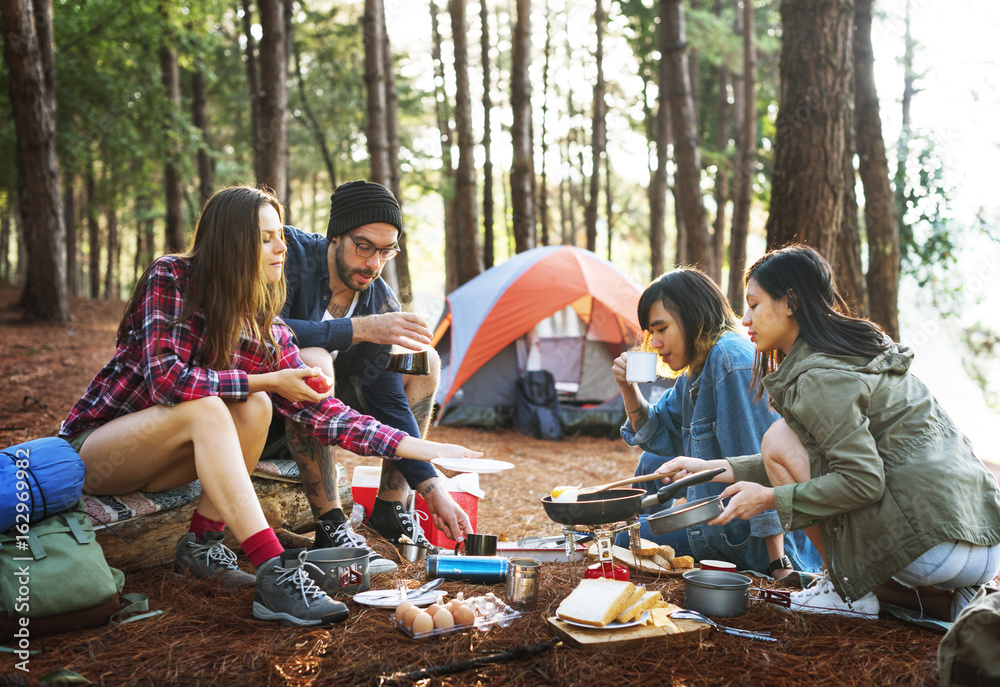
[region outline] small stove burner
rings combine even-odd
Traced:
[[[571,556],[575,549],[577,536],[592,536],[597,544],[600,570],[600,575],[590,575],[592,568],[588,568],[586,575],[628,580],[629,576],[628,570],[623,566],[615,564],[612,549],[613,538],[618,532],[629,531],[630,550],[637,559],[640,549],[639,522],[638,517],[634,517],[624,522],[593,525],[564,526],[563,531],[566,537],[566,546],[567,556]]]

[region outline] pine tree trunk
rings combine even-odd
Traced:
[[[165,235],[167,252],[174,253],[183,251],[185,247],[185,236],[183,198],[184,192],[180,175],[178,158],[176,151],[171,151],[164,169],[164,180],[166,203],[166,224]],[[176,53],[166,43],[158,49],[163,83],[171,109],[170,119],[165,125],[168,131],[174,130],[175,125],[179,123],[180,99],[179,73]],[[92,287],[95,286],[92,275]]]
[[[388,149],[389,175],[389,188],[402,208],[401,177],[399,161],[398,102],[395,78],[395,67],[385,19],[383,7],[381,46],[381,58],[385,75],[386,122]],[[408,309],[412,306],[413,292],[408,260],[406,224],[399,233],[398,242],[401,250],[396,259],[383,267],[383,274],[393,287],[404,309]]]
[[[10,214],[6,206],[1,217],[0,215],[0,282],[8,283],[12,283],[11,276],[11,263],[9,257],[11,233],[11,223]]]
[[[685,263],[700,267],[711,274],[712,268],[712,250],[700,184],[701,166],[696,114],[689,78],[684,10],[682,0],[660,0],[661,30],[666,32],[666,52],[662,53],[661,60],[667,63],[667,85],[670,96],[671,118],[676,167],[676,195],[685,238]]]
[[[846,127],[848,139],[845,145],[845,154],[843,164],[845,178],[841,227],[837,237],[835,259],[832,264],[839,291],[850,307],[854,316],[867,317],[867,290],[861,260],[861,245],[858,218],[859,209],[855,190],[856,172],[853,161],[855,146],[852,132],[853,124]]]
[[[894,176],[894,197],[898,236],[909,236],[912,232],[906,223],[907,187],[908,177],[907,164],[909,153],[909,142],[911,133],[910,114],[911,103],[916,90],[917,73],[914,68],[914,55],[916,43],[911,34],[910,1],[907,0],[905,11],[904,55],[901,61],[904,75],[903,90],[900,102],[901,118],[900,132],[896,152],[896,168]]]
[[[256,181],[271,189],[284,206],[290,202],[286,195],[288,161],[286,144],[287,130],[286,118],[287,108],[287,76],[284,9],[284,0],[257,0],[262,32],[259,54],[260,68],[260,127],[255,147],[260,160],[260,174]]]
[[[59,169],[56,154],[55,81],[52,59],[51,3],[47,0],[37,0],[34,6],[26,0],[1,0],[0,5],[0,21],[18,156],[17,169],[21,178],[19,198],[27,257],[26,261],[19,260],[19,267],[27,262],[25,283],[20,302],[27,316],[50,321],[69,321],[69,311],[66,280],[66,244]]]
[[[665,252],[666,225],[667,167],[669,136],[669,97],[665,88],[667,67],[664,61],[660,60],[658,68],[658,98],[654,126],[653,142],[655,149],[655,166],[651,177],[649,189],[650,223],[649,237],[650,245],[650,280],[654,279],[664,272],[666,261]],[[661,41],[665,34],[661,29],[660,33]]]
[[[484,154],[483,225],[483,256],[484,268],[488,269],[494,265],[494,214],[492,144],[492,111],[490,46],[489,15],[487,0],[481,0],[480,7],[481,41],[480,41],[483,76],[483,99],[484,123],[483,144]]]
[[[741,25],[743,37],[743,70],[740,87],[735,89],[738,127],[737,136],[737,157],[734,172],[733,216],[730,235],[729,254],[730,270],[729,274],[728,297],[733,308],[740,313],[743,309],[744,291],[743,276],[746,259],[746,248],[753,191],[753,177],[756,171],[757,134],[756,85],[757,53],[755,19],[752,5],[742,1],[743,10],[737,9],[737,14],[742,20]]]
[[[592,156],[589,196],[585,211],[586,239],[586,248],[591,251],[596,251],[598,194],[599,196],[601,161],[606,151],[606,118],[605,85],[603,66],[603,39],[605,19],[603,0],[596,0],[595,19],[596,47],[595,55],[596,69],[596,78],[594,88],[591,150]]]
[[[511,75],[511,105],[513,113],[512,137],[513,163],[511,174],[512,225],[516,252],[520,253],[535,247],[534,174],[531,105],[531,84],[528,72],[531,46],[530,0],[516,0],[516,19],[514,25],[513,48]]]
[[[207,103],[205,77],[203,71],[199,65],[192,73],[192,124],[201,131],[201,143],[198,148],[197,157],[199,180],[199,206],[203,206],[214,192],[215,161],[210,152],[211,146],[211,138],[206,109]]]
[[[449,293],[459,286],[458,277],[458,242],[455,218],[455,172],[452,155],[453,134],[450,122],[450,107],[447,95],[444,89],[444,65],[441,54],[442,39],[438,19],[439,10],[435,0],[430,0],[429,4],[431,17],[432,41],[432,58],[435,74],[435,110],[441,143],[442,159],[442,171],[441,194],[444,200],[445,266],[445,293]],[[492,250],[492,235],[488,244],[488,250]]]
[[[306,93],[301,71],[300,58],[300,52],[297,44],[293,44],[292,60],[299,96],[300,105],[304,118],[304,123],[318,146],[329,177],[329,187],[334,190],[337,186],[336,164],[328,146],[325,134],[315,116]]]
[[[871,0],[856,0],[854,40],[856,112],[857,131],[856,136],[860,175],[865,193],[864,217],[868,238],[868,252],[869,264],[867,276],[870,318],[881,326],[893,340],[899,340],[898,301],[900,254],[898,230],[893,211],[894,197],[889,181],[888,165],[882,131],[874,74],[874,57],[871,39]]]
[[[100,298],[100,286],[101,282],[100,265],[101,245],[97,211],[96,184],[93,159],[89,158],[87,163],[86,184],[86,202],[87,214],[88,248],[89,252],[88,267],[89,298],[94,299]]]
[[[476,176],[471,115],[472,111],[469,82],[466,11],[465,0],[449,0],[455,58],[456,86],[456,101],[454,113],[459,152],[455,189],[455,217],[458,248],[456,266],[458,285],[464,284],[482,272],[482,263],[478,243],[478,228],[476,194]]]
[[[726,66],[712,68],[716,78],[718,91],[716,102],[716,149],[719,160],[716,170],[714,196],[716,211],[713,224],[712,239],[712,277],[718,284],[722,284],[721,276],[724,259],[726,219],[726,208],[728,204],[730,191],[729,184],[732,167],[727,153],[729,144],[732,109],[729,102],[730,72]],[[721,18],[723,7],[723,0],[715,0],[713,13]]]
[[[255,45],[255,39],[252,32],[252,0],[241,0],[242,14],[242,22],[245,44],[245,60],[248,88],[250,96],[251,136],[253,147],[253,155],[254,175],[255,179],[261,179],[263,175],[262,158],[260,154],[261,134],[261,95]]]
[[[120,241],[118,231],[117,213],[112,200],[109,204],[106,214],[107,240],[106,266],[104,292],[105,300],[117,300],[120,296],[117,276],[120,257]]]
[[[67,293],[71,298],[79,295],[77,272],[77,248],[76,229],[75,178],[72,174],[68,174],[65,178],[63,197],[64,217],[66,228],[66,265]],[[4,251],[5,247],[0,241],[0,251]]]
[[[782,28],[782,48],[780,62],[780,88],[770,210],[766,226],[768,247],[778,247],[791,242],[807,243],[832,260],[841,221],[843,182],[844,129],[853,73],[851,35],[853,20],[853,0],[783,0],[781,4]]]
[[[544,0],[545,26],[545,39],[543,55],[542,90],[541,138],[540,142],[541,162],[541,175],[539,193],[539,209],[541,229],[540,245],[549,245],[551,240],[550,235],[550,227],[548,185],[548,169],[546,160],[548,152],[547,127],[549,75],[550,63],[552,50],[551,43],[551,34],[552,30],[550,12],[547,0]]]

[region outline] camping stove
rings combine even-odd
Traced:
[[[584,576],[588,578],[602,577],[628,581],[630,577],[628,570],[624,565],[614,563],[612,544],[615,534],[624,531],[629,531],[630,550],[637,559],[640,551],[639,521],[638,517],[634,517],[624,522],[585,526],[587,525],[564,526],[563,530],[566,540],[567,557],[576,551],[576,537],[592,537],[597,545],[598,549],[598,563],[587,567]]]

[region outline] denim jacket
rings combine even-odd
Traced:
[[[636,433],[628,421],[622,428],[622,435],[629,445],[639,445],[649,453],[643,454],[638,470],[652,472],[671,457],[682,455],[711,460],[759,452],[762,435],[779,416],[769,408],[767,398],[754,402],[751,387],[754,346],[744,337],[730,331],[723,335],[710,352],[701,373],[693,379],[682,375],[650,411],[649,421]],[[769,510],[747,521],[736,519],[724,526],[694,525],[685,530],[690,550],[696,559],[719,558],[736,564],[740,569],[767,572],[770,561],[762,538],[785,532],[776,512]],[[788,533],[785,538],[785,552],[797,570],[814,571],[821,568],[821,558],[802,531]],[[686,498],[690,501],[720,494],[727,485],[720,483],[707,483],[687,488]],[[663,484],[659,482],[648,482],[643,485],[652,493]],[[641,531],[643,537],[657,539],[644,525]]]
[[[339,352],[334,364],[337,396],[349,405],[362,404],[358,409],[372,416],[378,421],[419,438],[420,432],[404,392],[401,375],[383,369],[390,347],[368,342],[352,345],[353,329],[351,318],[322,319],[332,296],[327,258],[328,240],[321,234],[311,234],[290,226],[284,226],[285,240],[288,248],[285,263],[286,299],[280,318],[293,330],[299,347],[318,347]],[[352,317],[400,311],[400,305],[389,286],[380,278],[359,294],[359,299]],[[394,464],[412,487],[437,474],[430,463],[409,459],[400,459]]]

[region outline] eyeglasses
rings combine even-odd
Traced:
[[[345,234],[354,242],[357,255],[364,258],[369,258],[373,256],[377,253],[381,261],[388,261],[394,259],[400,251],[398,244],[394,244],[391,248],[380,249],[368,242],[364,241],[360,242],[349,233]]]

